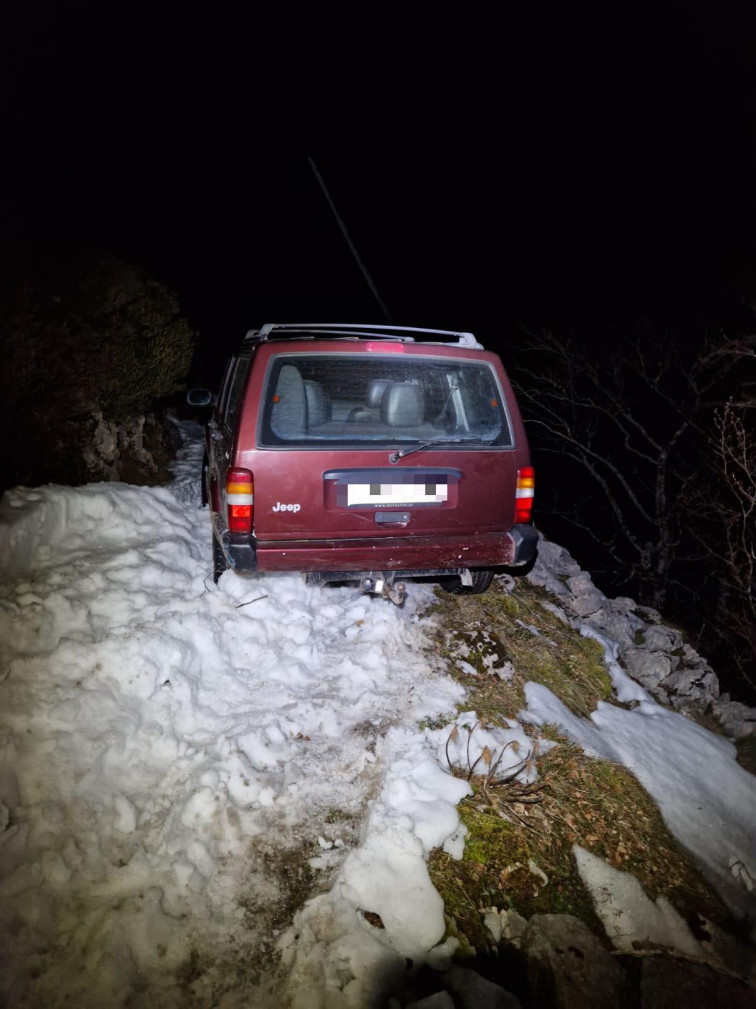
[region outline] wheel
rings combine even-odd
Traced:
[[[229,567],[222,549],[213,532],[212,537],[213,580],[216,585],[220,577]]]
[[[461,578],[458,576],[451,577],[440,582],[441,587],[450,594],[459,595],[469,595],[480,594],[486,591],[490,586],[494,576],[494,569],[476,569],[471,571],[472,584],[468,586],[462,584]]]

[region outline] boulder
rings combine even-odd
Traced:
[[[721,724],[727,735],[733,739],[739,739],[756,734],[756,709],[750,708],[739,702],[730,700],[728,693],[723,695],[711,705],[711,711]]]
[[[587,616],[599,610],[607,598],[593,583],[590,575],[586,572],[581,572],[576,575],[568,578],[568,586],[572,594],[571,606],[579,616]]]
[[[682,647],[682,635],[678,630],[662,624],[655,624],[645,628],[638,643],[638,647],[650,651],[674,652]]]
[[[673,669],[671,656],[663,652],[649,652],[632,646],[620,652],[621,656],[630,675],[646,688],[653,689],[669,676]]]
[[[559,1009],[620,1009],[628,1004],[625,999],[625,973],[614,957],[591,931],[577,918],[571,915],[539,914],[530,918],[522,942],[522,949],[527,958],[527,975],[533,1005],[555,1007]]]
[[[558,576],[568,577],[579,574],[581,570],[580,566],[564,547],[545,539],[541,535],[538,546],[538,559],[533,570],[543,572],[547,570]]]
[[[419,1000],[407,1004],[406,1009],[455,1009],[455,1004],[451,996],[448,992],[440,991]]]
[[[527,578],[535,584],[545,588],[547,592],[559,599],[566,602],[570,600],[572,595],[566,583],[569,577],[579,574],[581,570],[579,566],[566,549],[541,537],[539,539],[538,552],[535,563]]]
[[[622,598],[614,600],[606,599],[600,608],[586,618],[585,623],[593,627],[605,636],[609,637],[616,642],[623,648],[630,648],[635,647],[636,632],[647,627],[642,620],[636,616],[626,604],[633,601]]]
[[[454,966],[445,979],[448,987],[461,1001],[462,1009],[522,1009],[519,999],[513,994],[469,968]]]
[[[744,982],[727,974],[721,973],[702,963],[666,957],[646,957],[641,961],[640,976],[639,1009],[678,1009],[682,1006],[711,1009],[753,1009],[756,993]]]
[[[552,604],[549,608],[576,628],[586,625],[594,628],[607,638],[617,643],[619,660],[631,677],[639,683],[660,703],[685,713],[695,714],[714,713],[729,737],[736,739],[756,734],[756,710],[731,700],[727,695],[719,696],[719,680],[708,662],[684,641],[680,631],[664,624],[660,613],[651,607],[638,604],[629,597],[608,598],[594,585],[590,574],[582,570],[566,549],[541,538],[539,542],[539,559],[527,578],[558,598],[561,608]]]
[[[659,611],[649,606],[638,605],[635,610],[641,618],[646,622],[650,624],[662,624],[662,617]]]
[[[669,695],[672,706],[678,710],[704,710],[718,697],[719,687],[718,681],[713,671],[703,672],[700,668],[694,669],[680,668],[674,671],[660,684]]]

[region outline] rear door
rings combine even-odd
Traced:
[[[519,452],[505,386],[495,355],[453,352],[442,346],[394,349],[341,344],[330,350],[321,346],[304,353],[299,346],[270,353],[264,376],[254,371],[247,398],[259,403],[254,453],[238,452],[237,465],[253,470],[255,490],[255,533],[259,541],[379,539],[401,535],[436,536],[505,531],[512,525]]]

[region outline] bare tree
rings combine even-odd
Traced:
[[[691,496],[692,528],[715,579],[716,598],[710,614],[704,615],[701,633],[704,638],[718,643],[722,658],[756,691],[756,519],[756,438],[753,433],[755,429],[756,401],[755,397],[737,402],[733,397],[715,410],[709,446],[712,452],[708,460],[713,479]]]
[[[546,525],[568,523],[605,563],[593,569],[616,590],[622,589],[660,610],[688,614],[699,627],[708,622],[709,641],[714,639],[714,626],[726,627],[721,618],[708,620],[704,583],[718,586],[713,595],[733,614],[726,634],[737,637],[738,670],[755,686],[747,667],[753,662],[756,609],[753,592],[756,510],[756,460],[750,422],[756,402],[756,338],[707,337],[687,344],[645,334],[608,337],[604,344],[587,346],[572,338],[550,331],[523,334],[513,374],[536,459],[545,460],[539,480],[539,509]]]

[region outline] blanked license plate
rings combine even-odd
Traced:
[[[450,467],[392,467],[340,469],[323,473],[325,489],[325,504],[327,508],[371,509],[433,507],[457,507],[461,471]]]
[[[442,504],[448,500],[448,485],[444,483],[403,483],[349,483],[347,487],[347,506],[396,505],[429,504]]]

